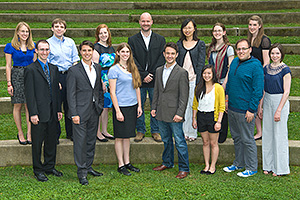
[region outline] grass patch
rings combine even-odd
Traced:
[[[0,167],[0,176],[3,177],[0,187],[0,199],[137,199],[238,199],[294,199],[299,195],[300,189],[300,167],[296,166],[291,166],[291,174],[283,177],[272,177],[272,175],[264,175],[260,169],[255,176],[246,179],[238,177],[235,172],[231,173],[226,173],[221,169],[226,165],[217,165],[217,172],[213,176],[201,175],[200,172],[205,167],[201,164],[190,164],[190,175],[181,181],[175,178],[178,172],[178,166],[162,172],[156,172],[151,169],[157,164],[136,164],[141,169],[141,173],[134,173],[131,177],[126,177],[117,172],[117,165],[98,165],[93,167],[103,173],[105,176],[97,177],[88,176],[89,186],[81,186],[77,178],[75,165],[61,165],[56,168],[64,173],[63,177],[48,176],[49,181],[43,183],[36,181],[33,175],[32,167],[24,166]]]
[[[72,0],[14,0],[11,2],[107,2],[107,0]],[[151,0],[151,2],[186,2],[201,1],[199,2],[206,1],[216,1],[214,0]],[[132,0],[114,0],[114,2],[132,2]],[[149,0],[136,0],[133,2],[149,2]],[[219,0],[220,2],[233,1],[241,1],[239,0]],[[242,0],[245,1],[262,1],[260,0]],[[0,2],[7,2],[7,0],[0,0]],[[266,1],[273,1],[271,0],[263,0]]]

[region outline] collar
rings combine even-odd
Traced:
[[[142,36],[142,37],[146,38],[150,38],[152,34],[152,30],[150,28],[150,33],[148,37],[145,36],[142,32],[143,31],[140,32]]]
[[[63,36],[62,35],[63,39],[61,40],[58,38],[53,34],[52,39],[53,37],[53,40],[57,41],[55,42],[60,42],[60,41],[64,42],[65,41],[65,37]]]
[[[81,62],[84,68],[89,68],[89,66],[90,65],[86,64],[82,59]],[[93,67],[94,66],[94,62],[92,60],[91,66]]]
[[[166,64],[165,62],[164,69],[169,70],[173,70],[173,69],[177,63],[176,61],[173,65],[168,68],[167,69]]]
[[[47,63],[44,63],[37,58],[38,61],[43,68],[44,68],[45,65],[48,66],[48,61],[45,62]]]

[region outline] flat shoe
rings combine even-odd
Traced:
[[[133,165],[129,163],[125,165],[124,165],[126,169],[131,170],[129,171],[140,172],[140,169],[133,166]]]
[[[267,175],[271,173],[273,172],[271,171],[264,170],[263,172],[266,176]]]
[[[217,171],[216,168],[214,172],[207,171],[207,173],[205,174],[210,175],[216,174],[214,173]]]
[[[261,140],[262,139],[262,135],[261,137],[255,138],[255,140]]]
[[[114,136],[107,136],[103,133],[101,133],[105,138],[113,140],[115,139]]]
[[[124,167],[126,166],[122,166],[118,168],[117,171],[122,174],[127,176],[131,176],[131,173]]]
[[[108,142],[108,139],[104,138],[105,139],[101,139],[97,136],[96,136],[99,141],[102,142]]]
[[[201,170],[200,173],[201,174],[207,174],[208,171]]]

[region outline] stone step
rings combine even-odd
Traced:
[[[271,36],[300,36],[300,27],[265,27],[264,30],[265,34]],[[73,38],[80,37],[94,37],[96,28],[67,28],[66,36]],[[129,37],[135,34],[140,31],[140,28],[110,28],[111,33],[113,37]],[[152,28],[153,31],[157,33],[166,37],[180,37],[180,28]],[[53,33],[50,28],[32,28],[32,33],[34,37],[50,37]],[[227,35],[232,36],[247,36],[248,28],[242,28],[237,27],[233,28],[226,28]],[[13,36],[15,29],[13,28],[0,28],[0,34],[2,38],[10,38]],[[211,36],[211,28],[198,28],[198,37],[205,36]]]
[[[0,167],[19,165],[32,165],[32,150],[31,145],[20,145],[17,140],[2,140],[0,143],[0,153],[1,157],[0,162]],[[136,164],[161,163],[162,161],[163,143],[154,142],[152,138],[146,137],[142,142],[137,143],[130,139],[131,146],[130,153],[131,162]],[[114,142],[110,141],[105,143],[101,143],[97,141],[96,143],[94,164],[113,164],[117,165],[117,159],[115,155]],[[60,165],[63,164],[74,164],[73,144],[70,140],[64,139],[60,139],[60,143],[57,147],[57,153],[56,164]],[[235,156],[233,140],[229,137],[223,144],[219,144],[220,152],[218,158],[218,164],[229,164],[233,162]],[[187,142],[189,154],[189,159],[190,163],[195,163],[204,164],[202,149],[203,144],[202,139],[198,138],[195,142]],[[289,143],[289,159],[290,165],[300,165],[300,161],[299,157],[300,151],[300,141],[290,140]],[[262,163],[262,150],[261,139],[260,141],[256,141],[257,148],[258,163]],[[175,162],[177,162],[177,151],[175,151]]]
[[[300,44],[282,44],[285,50],[285,54],[289,54],[292,55],[297,54],[295,55],[300,55]],[[0,45],[0,57],[4,57],[4,51],[5,45]],[[119,44],[113,44],[112,46],[116,49],[118,45]],[[206,49],[208,48],[209,44],[206,44]],[[49,37],[44,37],[47,38]],[[128,41],[123,41],[126,42]],[[234,44],[233,46],[235,46]],[[78,48],[78,45],[77,46]]]
[[[247,7],[247,10],[267,10],[290,9],[300,9],[300,2],[297,0],[288,0],[283,3],[280,1],[256,1],[222,2],[160,2],[1,2],[0,10],[126,10],[130,9],[157,10],[162,10],[166,9],[171,10],[182,10],[180,9],[189,10],[243,10]]]
[[[13,105],[11,103],[10,97],[0,97],[0,114],[11,114],[13,109]],[[290,106],[290,112],[300,112],[300,97],[298,96],[289,96]],[[146,101],[145,108],[145,110],[150,110],[150,106],[148,101]],[[24,113],[24,108],[23,111]]]
[[[14,22],[25,21],[29,23],[32,22],[39,22],[50,23],[54,19],[59,17],[66,21],[88,23],[97,22],[101,23],[114,22],[138,22],[140,15],[118,14],[32,14],[10,13],[2,13],[0,16],[0,22]],[[248,19],[255,13],[245,13],[243,14],[222,14],[200,15],[152,15],[155,24],[176,24],[180,25],[185,19],[189,18],[193,18],[197,24],[213,24],[217,22],[220,22],[224,24],[246,24]],[[300,12],[292,12],[288,13],[257,13],[262,19],[264,23],[298,23]]]

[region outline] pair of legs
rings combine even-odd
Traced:
[[[257,114],[257,117],[255,119],[255,124],[257,133],[256,134],[254,137],[254,139],[258,139],[262,137],[262,121],[258,116]]]
[[[20,103],[21,104],[17,103],[19,104],[14,104],[13,113],[14,120],[17,127],[18,131],[19,138],[21,142],[25,142],[26,140],[23,133],[22,129],[22,125],[21,114],[22,104]],[[26,119],[27,125],[27,140],[30,141],[31,141],[31,123],[29,121],[29,114],[28,109],[26,104],[24,104],[25,108]]]
[[[205,132],[201,132],[201,134],[203,142],[203,153],[204,157],[205,165],[204,171],[209,171],[212,173],[214,173],[216,169],[216,167],[215,167],[218,157],[219,152],[219,148],[218,143],[219,133],[210,133],[207,131]],[[211,156],[211,164],[209,164],[210,158],[210,154]]]
[[[109,137],[113,137],[112,135],[108,133],[107,129],[108,123],[108,110],[109,110],[108,108],[104,108],[101,115],[100,114],[99,120],[99,124],[97,133],[97,137],[100,139],[104,139],[105,137],[101,134],[103,133],[104,135]]]
[[[130,163],[129,152],[130,154],[130,139],[128,138],[116,138],[115,141],[115,151],[117,156],[118,162],[118,166],[121,167],[125,165]]]
[[[193,141],[197,138],[197,129],[195,129],[192,127],[193,115],[192,105],[193,106],[194,93],[196,82],[197,81],[189,81],[189,94],[188,103],[186,109],[185,116],[185,120],[183,123],[183,130],[185,137],[186,140]]]

